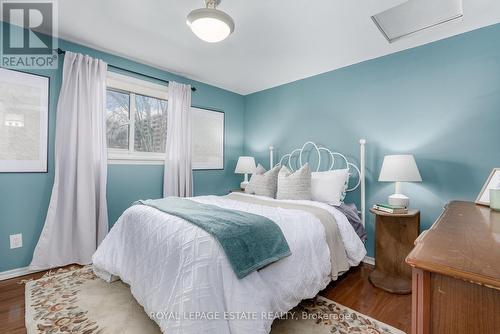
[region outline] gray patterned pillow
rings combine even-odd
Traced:
[[[272,169],[268,171],[261,174],[256,173],[252,175],[249,183],[245,189],[246,193],[275,198],[277,189],[277,184],[278,174],[280,170],[281,166],[277,166]],[[262,169],[264,168],[260,166]]]
[[[255,174],[260,175],[265,173],[266,171],[266,169],[259,163],[255,170],[253,174]]]
[[[283,166],[280,171],[278,177],[278,187],[277,194],[276,198],[284,200],[311,200],[311,172],[309,167],[307,163],[296,171],[292,173],[286,166]]]

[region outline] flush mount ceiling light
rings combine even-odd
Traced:
[[[234,21],[229,15],[222,11],[215,9],[221,2],[221,0],[205,0],[206,8],[197,9],[190,12],[187,18],[187,24],[196,36],[202,40],[211,43],[219,42],[227,38],[234,30]]]

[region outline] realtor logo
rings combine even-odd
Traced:
[[[55,9],[56,5],[52,0],[39,1],[35,0],[28,1],[14,0],[0,0],[2,13],[1,32],[1,66],[6,68],[23,69],[56,69],[58,64],[56,51],[57,47],[56,28],[57,14]]]

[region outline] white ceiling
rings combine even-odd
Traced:
[[[125,57],[241,94],[247,94],[399,51],[500,22],[500,0],[463,0],[464,19],[442,25],[390,44],[385,39],[371,20],[371,16],[399,4],[405,0],[263,0],[259,1],[237,0],[223,0],[219,8],[232,16],[236,24],[235,32],[225,41],[215,44],[208,44],[195,37],[185,23],[186,15],[193,9],[203,7],[203,0],[65,0],[59,2],[59,36],[65,39]]]

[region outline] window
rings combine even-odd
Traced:
[[[142,95],[135,95],[135,103],[136,107],[135,118],[134,150],[140,152],[146,152],[165,153],[167,124],[167,101],[154,98]]]
[[[165,157],[167,126],[168,90],[165,86],[114,73],[108,71],[106,108],[107,112],[106,123],[107,129],[108,159],[110,163],[127,164],[164,164]],[[193,169],[224,169],[224,112],[192,107],[191,111],[192,123]]]
[[[167,118],[167,87],[160,85],[110,72],[108,79],[107,102],[106,101],[107,115],[106,119],[108,150],[109,159],[117,162],[122,161],[130,163],[134,161],[157,163],[163,163],[166,144]]]
[[[107,129],[108,149],[123,149],[128,150],[129,144],[129,120],[130,114],[129,110],[130,102],[130,98],[129,93],[126,93],[115,91],[108,89],[107,94],[107,117],[106,121]]]

